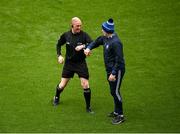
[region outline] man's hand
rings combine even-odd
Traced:
[[[58,62],[59,64],[63,64],[64,63],[64,59],[61,55],[59,56],[58,57]]]
[[[86,56],[90,56],[91,52],[92,51],[88,48],[87,47],[84,51],[84,53]]]
[[[110,74],[109,78],[107,79],[110,81],[116,81],[116,75]]]
[[[83,43],[82,45],[76,46],[75,50],[78,51],[79,51],[85,48],[85,45]]]

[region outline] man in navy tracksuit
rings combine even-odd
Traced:
[[[104,55],[104,59],[107,75],[107,79],[109,83],[110,87],[111,95],[113,96],[114,100],[114,111],[112,112],[107,116],[112,117],[113,117],[112,124],[118,124],[123,122],[124,120],[123,110],[122,103],[122,98],[120,94],[120,88],[121,84],[125,71],[125,65],[123,53],[123,46],[121,42],[116,33],[114,33],[114,24],[113,19],[109,19],[108,21],[103,23],[102,26],[102,28],[103,36],[98,37],[95,41],[89,44],[84,52],[86,55],[90,55],[91,50],[99,46],[99,45],[103,45]]]

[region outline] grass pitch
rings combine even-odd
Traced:
[[[0,132],[75,132],[79,133],[88,132],[110,133],[121,132],[180,132],[180,107],[180,63],[179,59],[180,41],[179,10],[180,2],[177,0],[140,0],[136,1],[132,0],[75,0],[37,0],[33,1],[29,0],[0,0],[0,63]],[[109,89],[104,68],[102,53],[102,47],[94,50],[92,56],[87,58],[90,75],[90,84],[92,91],[92,108],[96,113],[93,115],[86,114],[83,94],[78,77],[76,76],[72,79],[62,95],[62,102],[58,107],[54,108],[51,103],[52,98],[54,94],[56,84],[59,82],[62,66],[57,64],[56,51],[55,45],[60,35],[69,29],[70,19],[75,16],[80,17],[83,21],[83,29],[91,35],[93,39],[101,34],[101,24],[110,17],[114,18],[116,32],[118,33],[124,45],[124,51],[126,63],[126,72],[121,90],[124,104],[124,111],[127,121],[120,125],[111,125],[111,120],[105,116],[113,110],[113,103],[112,98],[109,93]],[[62,53],[65,54],[65,46]]]

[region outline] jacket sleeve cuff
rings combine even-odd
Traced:
[[[57,56],[58,57],[62,54],[60,53],[58,53]]]
[[[91,50],[91,47],[89,46],[85,47]]]
[[[114,70],[112,70],[112,75],[116,75],[116,71]]]

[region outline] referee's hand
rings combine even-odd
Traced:
[[[64,59],[61,55],[59,56],[58,57],[58,62],[59,64],[63,64],[64,63]]]

